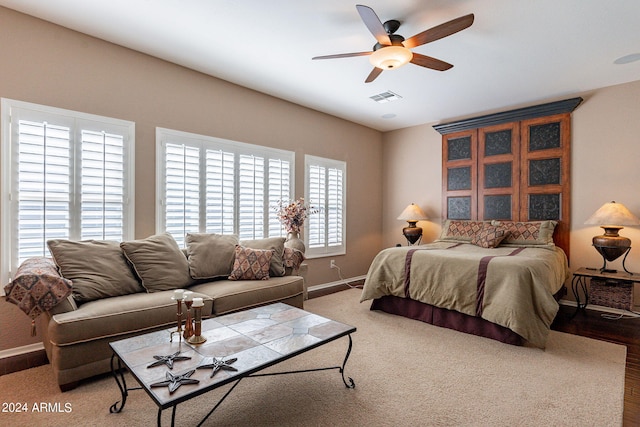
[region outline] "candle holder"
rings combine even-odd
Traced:
[[[177,330],[170,332],[170,342],[173,342],[173,335],[177,333],[181,344],[182,340],[182,302],[184,290],[175,290],[172,299],[176,301],[177,305],[176,318],[177,316]]]
[[[193,302],[192,298],[185,295],[184,302],[186,309],[186,315],[185,326],[183,334],[184,339],[186,340],[194,335],[194,329],[193,320],[191,314],[191,309]],[[186,294],[188,292],[188,291],[184,293]]]
[[[191,344],[203,344],[207,339],[201,336],[202,310],[204,305],[201,298],[194,298],[192,306],[194,313],[194,334],[186,340]]]

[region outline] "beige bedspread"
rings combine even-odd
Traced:
[[[400,247],[385,249],[377,255],[368,271],[361,298],[361,302],[387,295],[409,298],[440,307],[479,317],[511,329],[535,346],[544,348],[549,329],[559,307],[553,296],[563,285],[569,274],[566,256],[561,249],[500,247],[492,249],[486,249],[470,244],[439,242],[418,246]]]

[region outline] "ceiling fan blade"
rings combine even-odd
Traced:
[[[365,83],[369,83],[374,81],[383,71],[383,69],[375,67],[374,68],[368,76],[366,80],[365,79]]]
[[[408,48],[412,48],[418,46],[443,38],[467,28],[473,24],[474,20],[474,14],[469,14],[444,23],[424,31],[411,37],[403,42],[403,45]]]
[[[361,56],[365,56],[370,55],[372,54],[371,50],[366,52],[359,52],[349,53],[337,54],[313,57],[312,60],[325,59],[330,59],[343,58]]]
[[[391,45],[391,41],[382,23],[374,11],[370,7],[362,5],[355,5],[364,23],[379,43],[386,46]]]
[[[416,65],[440,71],[444,71],[449,69],[453,67],[453,65],[435,58],[413,52],[413,57],[410,62]]]

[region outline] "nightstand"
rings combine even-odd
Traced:
[[[600,269],[583,267],[573,273],[572,285],[572,289],[578,309],[585,309],[588,303],[632,311],[633,307],[633,289],[635,283],[640,283],[640,274],[636,273],[635,274],[622,271],[613,272],[601,272]],[[587,287],[587,280],[589,281],[590,291]],[[585,299],[581,300],[580,292]]]

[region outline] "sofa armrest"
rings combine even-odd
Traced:
[[[78,307],[73,297],[70,295],[63,300],[55,306],[48,311],[51,316],[58,314],[74,311],[78,309]]]
[[[7,301],[14,303],[22,310],[33,319],[43,312],[48,311],[62,312],[77,309],[71,295],[72,282],[62,277],[52,259],[45,257],[33,257],[24,261],[17,270],[12,282],[5,287]]]

